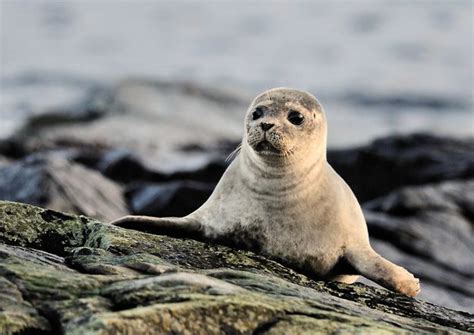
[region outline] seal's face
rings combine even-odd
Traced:
[[[321,106],[317,100],[307,92],[283,88],[265,91],[253,101],[246,116],[246,140],[249,146],[260,156],[288,157],[297,154],[303,154],[310,151],[312,146],[325,137],[325,120]]]

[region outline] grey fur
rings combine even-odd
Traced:
[[[241,146],[241,151],[225,172],[209,199],[197,210],[184,218],[157,218],[138,216],[127,216],[112,223],[116,225],[159,234],[164,234],[217,242],[253,250],[278,260],[317,279],[334,280],[349,283],[354,282],[360,274],[389,289],[414,297],[420,290],[419,281],[411,273],[381,257],[370,246],[366,223],[361,209],[350,188],[328,163],[326,157],[327,124],[323,108],[316,98],[307,92],[284,88],[277,88],[265,92],[256,97],[249,107],[245,120],[246,131]],[[286,117],[291,109],[304,115],[304,122],[300,125],[291,124]],[[252,113],[258,106],[265,112],[261,118],[253,120]],[[260,126],[262,122],[275,124],[270,130],[263,131]],[[259,149],[264,137],[271,145]]]

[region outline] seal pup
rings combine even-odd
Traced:
[[[361,275],[387,288],[412,297],[420,292],[419,280],[406,270],[385,259],[373,250],[369,242],[367,226],[360,205],[349,187],[328,163],[326,158],[327,124],[323,107],[314,96],[307,92],[286,88],[275,88],[262,93],[252,101],[245,118],[245,131],[240,152],[226,170],[209,199],[197,210],[183,218],[158,218],[142,216],[126,216],[112,223],[117,226],[153,233],[213,242],[255,251],[281,262],[315,279],[330,280],[352,283]]]

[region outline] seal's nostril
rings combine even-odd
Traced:
[[[271,123],[263,123],[263,121],[260,125],[260,126],[262,129],[262,130],[266,131],[270,129],[275,125]]]

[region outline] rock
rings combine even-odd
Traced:
[[[131,211],[135,214],[163,217],[172,216],[184,216],[191,213],[202,205],[210,196],[214,188],[214,183],[206,183],[186,180],[184,181],[177,181],[157,184],[141,183],[130,186],[126,193]]]
[[[414,134],[401,136],[390,136],[376,140],[367,146],[355,149],[333,150],[328,151],[328,160],[334,168],[346,181],[354,191],[359,200],[363,202],[388,193],[399,187],[409,185],[417,185],[444,180],[459,179],[465,179],[474,177],[474,138],[463,140],[423,134]]]
[[[223,158],[217,158],[213,159],[210,159],[205,163],[193,170],[179,170],[172,173],[167,176],[167,180],[191,180],[209,183],[215,185],[220,179],[222,175],[225,171],[228,165]],[[150,180],[158,180],[152,178]]]
[[[365,204],[365,208],[375,211],[381,211],[393,215],[402,217],[419,214],[428,211],[445,211],[452,212],[465,217],[471,221],[474,220],[474,178],[461,181],[449,181],[421,186],[404,187],[383,197],[371,201]]]
[[[103,174],[111,179],[125,183],[137,180],[149,179],[152,172],[147,170],[139,158],[132,154],[129,150],[123,149],[115,149],[104,153],[102,157],[97,161],[96,168]]]
[[[3,334],[35,334],[33,333],[46,334],[51,333],[52,329],[48,320],[37,312],[39,311],[33,307],[30,302],[24,300],[20,290],[15,284],[4,277],[0,277],[0,332]],[[4,246],[0,244],[0,255],[4,256],[3,250]]]
[[[101,143],[87,142],[79,140],[64,138],[59,138],[52,140],[16,136],[8,139],[0,140],[0,154],[6,157],[14,160],[24,158],[31,155],[45,155],[62,153],[64,158],[77,162],[88,167],[96,169],[99,162],[106,153],[112,149]]]
[[[10,159],[7,158],[1,155],[0,156],[0,168],[7,165],[11,163]]]
[[[350,285],[316,282],[279,264],[252,253],[219,246],[213,246],[190,240],[151,235],[102,224],[92,219],[46,210],[28,205],[8,202],[0,202],[0,295],[10,298],[0,300],[0,332],[4,333],[81,334],[149,333],[236,334],[288,334],[319,331],[323,333],[339,332],[356,333],[458,333],[474,331],[473,315],[452,310],[361,284]]]
[[[5,113],[2,117],[2,128],[0,134],[0,139],[25,135],[30,136],[45,127],[56,127],[60,125],[74,122],[85,123],[99,119],[108,112],[108,107],[113,104],[111,90],[104,85],[91,80],[83,80],[79,78],[45,73],[39,74],[27,74],[4,79],[2,94],[2,109]]]
[[[17,138],[11,137],[13,138],[4,139],[0,139],[0,154],[3,156],[15,159],[24,157],[28,154],[25,147],[23,142],[18,138]]]
[[[101,87],[92,87],[85,90],[84,95],[81,99],[66,106],[59,106],[43,110],[39,113],[31,115],[16,135],[17,136],[29,136],[45,128],[57,127],[59,125],[74,123],[87,123],[97,120],[105,115],[113,105],[113,101],[112,92],[108,89]]]
[[[211,155],[207,152],[208,159],[204,159],[202,164],[196,166],[192,169],[179,169],[169,173],[155,169],[149,166],[141,159],[126,149],[116,149],[105,152],[101,158],[97,162],[95,167],[106,176],[112,179],[123,183],[140,182],[159,182],[188,180],[206,182],[215,185],[223,174],[228,165],[220,154]]]
[[[235,141],[241,137],[242,130],[242,114],[250,99],[237,94],[218,89],[213,89],[189,83],[179,83],[134,79],[127,79],[110,88],[101,88],[106,94],[99,95],[101,103],[93,103],[94,99],[89,99],[94,107],[89,110],[101,112],[95,117],[89,117],[83,113],[76,118],[62,119],[52,124],[33,119],[19,133],[24,137],[20,141],[37,142],[56,142],[66,139],[73,142],[83,142],[89,145],[98,143],[109,148],[123,148],[143,160],[150,169],[168,174],[178,170],[193,170],[205,164],[209,159],[209,155],[201,152],[179,150],[190,145],[206,147],[218,147],[219,142],[231,139]],[[41,119],[49,119],[43,115]]]
[[[375,243],[376,249],[386,255],[392,260],[411,270],[417,277],[421,278],[424,284],[428,283],[436,288],[422,293],[420,297],[432,302],[439,302],[441,296],[449,306],[474,312],[474,214],[474,178],[463,181],[448,181],[436,184],[406,187],[365,204],[365,213],[371,237],[384,241]],[[447,297],[458,297],[448,301]]]
[[[449,269],[447,269],[421,256],[414,254],[410,254],[399,249],[387,241],[375,239],[371,239],[371,244],[375,250],[391,261],[408,269],[422,280],[422,291],[416,298],[457,310],[461,310],[474,313],[474,297],[473,293],[474,285],[474,281],[472,277],[465,276]],[[379,286],[363,278],[360,282]]]
[[[105,220],[113,220],[128,213],[121,187],[94,171],[77,164],[71,163],[61,157],[64,155],[37,155],[16,162],[6,166],[0,167],[0,199],[16,201],[47,207],[53,209],[91,216]]]

